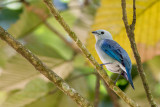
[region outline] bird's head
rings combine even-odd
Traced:
[[[92,34],[94,34],[94,35],[96,39],[96,41],[104,39],[109,39],[113,40],[112,36],[108,31],[104,30],[95,30],[97,31],[93,31]]]

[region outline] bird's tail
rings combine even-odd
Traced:
[[[128,80],[131,85],[133,89],[135,89],[134,86],[131,75],[131,73],[127,73],[128,76]]]

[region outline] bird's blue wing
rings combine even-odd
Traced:
[[[102,41],[101,48],[104,52],[108,55],[122,64],[126,69],[126,71],[130,72],[132,66],[131,61],[126,51],[116,42],[112,40],[106,39]]]
[[[101,45],[101,49],[108,55],[122,64],[123,62],[123,58],[121,54],[120,49],[121,48],[119,44],[112,40],[106,39],[104,40],[103,41]]]

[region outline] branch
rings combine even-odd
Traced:
[[[67,45],[70,47],[77,53],[82,52],[77,48],[70,42],[68,42],[66,38],[53,27],[46,21],[45,22],[46,18],[43,17],[47,15],[43,15],[45,14],[42,10],[43,14],[39,14],[39,12],[34,11],[36,7],[33,7],[32,5],[32,9],[29,10],[31,11],[37,15],[44,23],[48,29],[49,29],[63,40],[66,44]],[[114,107],[120,107],[119,103],[118,102],[118,98],[114,92],[110,89],[109,88],[107,84],[105,83],[106,90],[108,91],[109,96],[110,96],[112,101],[114,105]],[[96,87],[95,96],[94,107],[98,107],[99,99],[99,93],[100,83],[100,79],[99,75],[97,76]],[[93,74],[97,75],[97,73],[93,72],[92,73],[84,74],[76,76],[68,80],[73,80],[78,78],[82,76],[87,76]],[[31,7],[31,5],[26,5],[27,8]],[[85,1],[85,6],[87,2],[88,4],[88,0]]]
[[[125,0],[121,0],[122,9],[122,13],[123,15],[122,17],[126,30],[128,36],[130,31],[130,26],[129,26],[127,17],[126,8],[126,4]]]
[[[110,80],[105,70],[101,68],[101,67],[91,54],[87,49],[83,43],[82,45],[82,43],[77,36],[70,28],[66,23],[64,20],[52,3],[52,1],[50,0],[44,0],[44,1],[47,6],[58,22],[59,22],[69,35],[76,43],[85,55],[95,67],[96,67],[97,71],[104,80],[113,91],[119,96],[128,104],[133,107],[137,107],[139,105],[137,104],[131,99],[127,96],[126,95],[120,88],[113,84],[112,80]]]
[[[90,73],[81,74],[68,79],[65,81],[72,81],[79,78],[86,76],[94,75],[98,75],[97,74],[96,72],[88,72]]]
[[[116,94],[111,90],[105,82],[104,83],[105,87],[113,103],[114,107],[120,107],[118,100],[118,98]]]
[[[146,78],[145,73],[143,69],[142,63],[141,62],[141,58],[138,52],[138,51],[135,41],[134,27],[136,22],[136,11],[135,0],[133,0],[133,21],[131,25],[130,24],[130,28],[129,26],[127,18],[126,7],[126,0],[122,0],[121,2],[122,8],[123,18],[122,18],[126,29],[127,35],[130,41],[132,50],[134,54],[134,56],[136,60],[138,71],[140,75],[145,91],[149,102],[152,107],[157,107],[157,106],[154,100],[153,101],[153,97],[149,88],[149,86]]]
[[[82,52],[77,48],[76,48],[72,42],[70,42],[60,33],[47,22],[45,20],[44,23],[48,29],[49,29],[54,33],[65,42],[65,44],[72,48],[74,51],[74,52],[78,53]]]
[[[98,107],[99,101],[100,87],[100,78],[99,74],[96,74],[96,81],[95,94],[94,107]]]
[[[130,27],[133,31],[135,29],[136,19],[136,7],[135,0],[133,0],[133,20],[131,25],[130,26]]]
[[[43,22],[48,29],[54,33],[60,38],[64,41],[64,43],[70,47],[74,50],[74,52],[78,53],[81,51],[79,49],[75,47],[73,43],[69,42],[65,37],[54,28],[49,24],[46,20],[48,16],[44,11],[44,10],[30,5],[26,5],[25,3],[25,8],[26,6],[27,10],[32,12],[38,16]]]
[[[35,68],[36,69],[42,74],[55,84],[57,87],[72,99],[79,105],[83,107],[93,107],[92,104],[91,104],[84,98],[74,89],[67,84],[66,82],[50,69],[43,64],[40,59],[39,59],[27,49],[19,42],[16,40],[7,32],[2,28],[0,26],[0,38],[5,41],[12,47],[20,54],[30,62]]]

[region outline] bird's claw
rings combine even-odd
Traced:
[[[116,83],[120,77],[120,75],[122,75],[123,72],[121,70],[120,73],[117,77],[115,81],[114,82],[115,86],[116,84]]]
[[[99,65],[102,67],[100,68],[103,69],[103,65],[111,64],[113,63],[104,63]]]
[[[115,86],[117,81],[117,80],[115,80],[114,83]]]
[[[101,68],[102,69],[103,69],[103,65],[105,64],[100,64]]]

